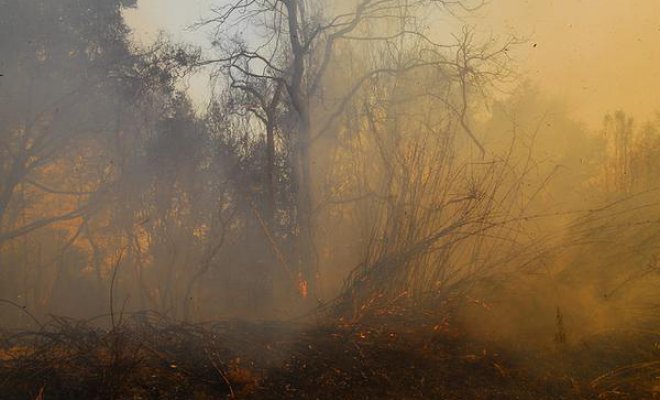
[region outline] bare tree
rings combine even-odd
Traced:
[[[356,3],[328,5],[318,1],[298,0],[240,0],[215,10],[216,17],[201,23],[215,26],[220,57],[206,60],[200,64],[215,64],[229,79],[228,88],[239,90],[246,96],[244,106],[262,122],[266,134],[268,166],[266,170],[266,181],[272,186],[273,156],[275,152],[274,131],[280,132],[289,138],[289,150],[296,183],[297,263],[305,284],[314,284],[316,264],[315,246],[313,146],[338,127],[339,121],[358,92],[379,76],[395,76],[426,68],[451,69],[464,88],[460,103],[452,102],[453,111],[460,117],[462,127],[483,154],[484,148],[467,126],[468,86],[477,87],[487,75],[499,72],[479,70],[478,64],[503,67],[500,61],[501,51],[474,50],[471,34],[466,34],[455,43],[445,44],[435,42],[419,24],[420,13],[458,7],[467,10],[478,7],[480,3],[434,1],[362,0]],[[399,54],[364,63],[357,74],[346,77],[343,84],[329,88],[331,71],[348,61],[338,56],[338,52],[349,47],[382,49],[384,54],[398,48]],[[417,52],[407,52],[400,46],[416,48]]]

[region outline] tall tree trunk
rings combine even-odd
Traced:
[[[296,151],[297,183],[296,202],[298,231],[297,250],[298,254],[297,259],[300,264],[299,269],[298,285],[300,293],[305,298],[314,298],[318,296],[317,289],[318,288],[316,275],[317,263],[315,254],[314,233],[314,223],[312,193],[312,167],[308,137],[309,137],[309,128],[304,126],[300,133],[300,139]]]
[[[306,50],[301,42],[302,28],[298,17],[302,2],[301,0],[285,0],[289,30],[289,39],[293,56],[292,65],[292,75],[287,89],[299,121],[294,157],[296,168],[296,202],[298,231],[296,247],[297,257],[299,264],[298,289],[303,298],[310,299],[317,297],[315,280],[316,262],[315,257],[313,219],[310,148],[312,131],[311,115],[308,98],[305,88],[305,62]]]
[[[266,128],[266,171],[265,175],[266,183],[266,218],[267,222],[271,228],[275,227],[276,202],[275,193],[275,178],[276,174],[275,155],[275,123],[272,117],[268,119],[268,122]]]

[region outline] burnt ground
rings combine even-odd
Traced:
[[[57,318],[35,331],[4,332],[0,357],[0,399],[252,399],[462,399],[660,399],[660,350],[652,339],[637,338],[619,339],[620,347],[613,346],[613,338],[599,338],[588,347],[559,348],[550,353],[508,354],[497,346],[472,339],[445,321],[430,323],[386,317],[361,323],[319,322],[312,326],[295,323],[229,321],[197,325],[172,323],[153,315],[143,315],[123,321],[113,329],[97,329],[91,321],[83,322]]]

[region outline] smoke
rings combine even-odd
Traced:
[[[413,310],[456,304],[456,321],[479,339],[495,341],[509,347],[554,348],[561,344],[578,345],[603,332],[657,329],[657,219],[660,128],[657,121],[640,124],[654,108],[649,68],[657,61],[648,49],[657,30],[645,16],[657,9],[656,2],[640,2],[629,9],[587,2],[566,6],[494,2],[473,13],[419,2],[389,0],[355,10],[357,2],[306,2],[290,25],[262,10],[243,10],[209,23],[217,34],[201,55],[163,40],[153,45],[135,45],[136,38],[148,42],[150,2],[129,13],[119,1],[105,6],[89,1],[90,16],[73,2],[63,0],[42,8],[37,1],[14,2],[2,19],[0,78],[0,264],[3,319],[17,325],[32,323],[25,309],[41,318],[53,313],[79,317],[154,310],[178,320],[197,321],[233,318],[288,319],[322,308],[350,320],[366,319],[401,306]],[[186,92],[181,80],[211,70],[215,87],[201,95],[197,86]],[[520,44],[505,33],[519,31],[530,38]],[[209,96],[211,100],[203,110],[191,99]],[[136,31],[131,38],[122,18],[127,17]],[[609,110],[625,107],[598,125]],[[484,39],[490,28],[500,37]],[[576,19],[559,23],[568,12]]]

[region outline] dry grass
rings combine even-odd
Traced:
[[[359,322],[329,321],[312,327],[288,323],[253,323],[230,321],[199,325],[174,323],[153,314],[139,314],[128,318],[114,329],[105,330],[94,326],[94,321],[81,322],[56,318],[39,331],[4,334],[0,354],[0,391],[3,399],[114,399],[337,399],[341,398],[374,399],[623,399],[658,398],[658,353],[640,353],[649,342],[637,337],[599,338],[589,345],[563,349],[561,354],[513,354],[493,343],[484,343],[468,337],[452,322],[451,315],[430,310],[415,313],[401,310]]]

